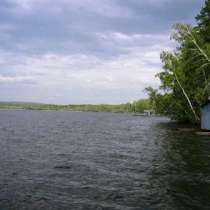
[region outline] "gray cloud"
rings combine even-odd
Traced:
[[[80,103],[84,102],[91,103],[110,102],[117,103],[145,96],[141,91],[147,85],[158,84],[154,76],[160,69],[159,53],[164,49],[170,49],[171,45],[169,38],[171,25],[177,22],[194,23],[194,17],[198,12],[204,0],[193,1],[189,0],[149,0],[145,1],[141,0],[57,0],[1,0],[0,7],[0,81],[1,89],[0,100],[6,100],[10,97],[15,100],[28,100],[45,101],[60,103]],[[14,90],[20,90],[18,97],[13,94]],[[98,97],[101,93],[105,97]],[[48,90],[43,94],[43,89]],[[120,94],[122,89],[124,94]]]

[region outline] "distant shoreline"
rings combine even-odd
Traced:
[[[60,110],[52,109],[35,109],[19,108],[0,108],[0,111],[32,111],[49,112],[64,112],[81,113],[104,113],[121,114],[128,114],[133,116],[134,117],[163,117],[165,116],[158,115],[152,114],[154,115],[146,115],[146,114],[142,112],[143,113],[137,112],[139,113],[135,112],[128,112],[106,111],[97,111],[87,110],[83,111],[71,110],[66,110],[58,109]]]
[[[100,113],[126,113],[135,114],[131,112],[120,112],[104,111],[87,111],[89,110],[83,111],[69,110],[65,110],[59,109],[61,110],[51,109],[52,110],[48,109],[33,109],[17,108],[0,108],[0,111],[39,111],[54,112],[85,112]]]
[[[101,112],[122,113],[135,113],[139,114],[140,113],[144,113],[145,110],[151,110],[151,105],[149,100],[147,99],[140,99],[142,100],[135,101],[131,103],[119,104],[111,105],[113,104],[100,104],[96,105],[90,104],[74,104],[64,105],[46,104],[36,103],[16,102],[0,102],[0,110],[26,110],[47,111],[59,111],[80,112]]]

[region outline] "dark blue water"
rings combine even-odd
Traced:
[[[180,132],[167,118],[145,117],[137,117],[127,114],[93,113],[51,112],[28,111],[0,111],[0,210],[93,210],[97,209],[114,210],[151,210],[155,209],[162,210],[184,210],[193,209],[197,210],[210,209],[210,138],[197,136],[192,132]]]

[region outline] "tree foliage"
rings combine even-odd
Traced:
[[[200,111],[202,104],[208,100],[210,93],[210,54],[210,0],[207,0],[200,13],[196,18],[197,22],[196,26],[185,25],[183,24],[178,24],[174,26],[171,38],[177,42],[177,46],[174,52],[162,52],[161,57],[163,65],[163,71],[156,75],[160,79],[161,83],[159,90],[148,90],[150,98],[156,111],[163,114],[166,114],[179,121],[196,122],[200,122]]]
[[[209,43],[210,41],[210,1],[208,0],[206,0],[205,3],[204,7],[201,10],[200,14],[198,14],[196,18],[200,32],[201,32],[201,35],[204,40],[205,41]]]

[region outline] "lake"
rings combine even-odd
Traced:
[[[193,132],[179,131],[174,123],[170,122],[168,118],[133,116],[129,114],[95,113],[65,112],[17,111],[2,111],[0,113],[0,210],[111,210],[186,210],[190,209],[201,210],[210,208],[210,137],[196,136]]]

